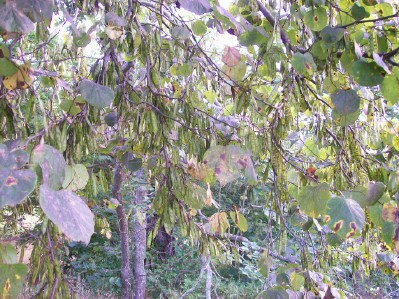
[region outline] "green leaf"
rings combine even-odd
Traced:
[[[344,28],[340,28],[336,27],[326,26],[320,33],[323,42],[327,44],[334,44],[336,43],[343,38],[345,30]]]
[[[328,200],[329,200],[331,196],[329,190],[329,185],[326,183],[322,183],[315,186],[305,186],[300,189],[298,195],[298,203],[301,210],[306,214],[313,218],[317,218],[319,215],[324,216]]]
[[[48,218],[55,223],[66,236],[74,241],[81,241],[87,244],[89,243],[91,236],[94,232],[94,216],[84,201],[73,192],[66,190],[54,191],[45,185],[41,185],[40,190],[40,200],[39,198],[40,205]]]
[[[206,25],[203,21],[200,20],[196,20],[192,25],[192,30],[194,34],[198,36],[202,36],[202,35],[206,34],[207,30],[207,26]]]
[[[384,79],[383,74],[385,73],[383,69],[374,62],[366,62],[362,60],[359,60],[352,64],[351,72],[355,80],[362,86],[371,86],[369,87],[375,86],[383,82]]]
[[[242,34],[238,37],[238,40],[240,44],[247,47],[252,45],[256,45],[260,46],[261,44],[266,42],[266,40],[265,36],[261,33],[260,33],[258,29],[254,29],[250,31],[247,31]]]
[[[366,199],[366,204],[367,206],[371,206],[378,202],[379,199],[384,195],[386,186],[381,182],[376,182],[372,181],[368,183],[368,189]]]
[[[66,189],[73,191],[76,191],[84,188],[89,180],[89,176],[88,172],[86,168],[83,164],[76,164],[72,166],[67,165],[66,168],[66,174],[65,179],[62,186],[65,190]]]
[[[15,32],[19,33],[26,34],[34,30],[35,27],[33,22],[24,14],[20,11],[10,2],[2,6],[0,10],[0,29],[1,29],[7,32]]]
[[[396,104],[399,100],[399,88],[393,88],[393,86],[399,86],[399,67],[394,67],[391,74],[385,76],[380,86],[383,97],[392,105],[392,104]]]
[[[359,204],[355,200],[348,198],[336,197],[332,197],[329,201],[327,205],[327,210],[326,214],[327,224],[340,238],[347,239],[359,235],[360,232],[365,222],[365,215],[363,210]]]
[[[70,115],[75,115],[81,112],[81,108],[74,103],[75,102],[67,99],[63,99],[60,104],[60,108]]]
[[[205,206],[205,202],[207,198],[207,190],[204,188],[196,184],[191,183],[186,187],[188,188],[181,188],[178,190],[176,190],[176,197],[178,198],[187,204],[190,208],[195,209],[200,209],[204,207]]]
[[[84,48],[85,47],[91,42],[91,38],[90,35],[85,32],[80,32],[80,34],[78,35],[73,34],[73,43],[78,47]]]
[[[332,117],[336,125],[341,126],[348,126],[354,124],[358,118],[360,114],[360,110],[357,111],[346,115],[339,113],[337,109],[335,107],[332,111]]]
[[[299,291],[304,285],[305,281],[305,279],[302,275],[297,273],[295,271],[291,273],[290,278],[290,283],[292,287],[295,291]]]
[[[66,163],[64,158],[61,153],[54,148],[48,145],[44,144],[40,144],[35,147],[32,153],[32,163],[39,164],[42,170],[43,182],[46,185],[55,190],[57,190],[61,188],[65,178],[65,173]]]
[[[328,18],[326,9],[323,7],[316,7],[318,8],[313,8],[305,13],[304,16],[304,22],[311,30],[316,31],[321,31],[327,24]]]
[[[127,24],[126,20],[122,17],[113,12],[107,12],[105,16],[105,20],[106,24],[110,26],[123,27],[127,25]]]
[[[114,93],[112,89],[106,86],[101,85],[89,80],[82,80],[79,87],[80,88],[80,92],[83,98],[91,105],[99,109],[104,108],[110,105],[114,98]]]
[[[10,55],[8,47],[6,44],[0,44],[0,58],[9,58]]]
[[[289,295],[285,289],[281,287],[275,287],[271,288],[267,289],[269,290],[263,291],[256,296],[255,299],[288,299],[290,298]]]
[[[312,76],[316,70],[317,68],[312,56],[309,52],[304,54],[298,52],[296,53],[295,53],[292,60],[292,64],[295,70],[299,73],[305,76]]]
[[[333,103],[335,108],[339,114],[346,115],[353,113],[357,111],[358,111],[360,103],[360,98],[354,90],[350,89],[348,90],[340,90],[331,95],[331,99]]]
[[[49,20],[52,18],[53,10],[53,0],[16,0],[15,3],[16,3],[16,7],[34,22],[39,22],[47,20]]]
[[[28,161],[28,156],[26,152],[22,150],[9,150],[6,145],[2,144],[0,146],[0,209],[7,205],[14,206],[23,200],[33,191],[36,184],[36,173],[28,169],[21,169]]]
[[[0,298],[18,298],[22,288],[26,276],[28,272],[28,267],[23,264],[0,264]]]
[[[361,20],[370,16],[369,12],[362,6],[358,3],[356,2],[351,9],[351,14],[353,18],[357,20]]]
[[[16,249],[13,245],[5,243],[0,243],[0,264],[12,264],[16,263],[17,259],[17,253]]]
[[[10,76],[14,74],[18,71],[18,67],[10,60],[6,58],[0,58],[0,76]]]
[[[248,229],[248,223],[244,215],[239,212],[230,211],[229,215],[237,226],[241,232],[246,232]]]
[[[265,250],[259,258],[257,264],[259,273],[260,272],[266,279],[269,275],[269,273],[271,268],[273,264],[273,260],[272,257],[269,256]]]
[[[235,81],[241,81],[244,77],[246,73],[247,68],[246,63],[244,60],[241,60],[238,65],[237,65],[233,67],[228,67],[227,65],[223,65],[222,70],[225,74],[227,77],[227,79],[231,79]]]

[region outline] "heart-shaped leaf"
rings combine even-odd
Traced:
[[[83,98],[91,105],[99,109],[104,108],[110,105],[114,98],[114,94],[113,90],[106,86],[101,85],[89,80],[83,80],[80,84],[80,92]]]
[[[315,63],[314,62],[312,55],[309,53],[301,54],[303,53],[295,53],[292,60],[292,64],[295,70],[299,73],[305,76],[312,76],[315,71],[316,71],[317,67]]]
[[[391,74],[385,76],[381,84],[380,83],[381,92],[385,99],[391,104],[396,104],[399,100],[399,88],[393,88],[393,86],[399,86],[399,67],[394,67],[392,70]]]
[[[320,32],[320,34],[324,43],[329,44],[334,44],[343,38],[345,30],[344,28],[339,28],[335,27],[327,26]]]
[[[89,243],[91,236],[94,232],[94,215],[83,200],[73,192],[66,190],[54,191],[45,185],[41,185],[40,190],[40,200],[39,198],[40,205],[48,218],[55,223],[66,236],[74,241],[81,241],[87,244]]]
[[[375,86],[383,82],[384,79],[383,74],[385,73],[383,69],[374,62],[366,62],[362,60],[359,60],[352,64],[351,72],[354,78],[360,85],[365,86]]]
[[[321,31],[327,24],[328,18],[326,9],[323,7],[316,7],[318,8],[313,8],[305,13],[304,16],[304,22],[311,30],[316,31]]]
[[[354,124],[358,118],[360,114],[360,110],[358,110],[352,113],[348,114],[341,114],[335,107],[332,111],[332,117],[336,125],[341,126],[348,126]]]
[[[329,200],[331,196],[329,190],[329,185],[326,183],[322,183],[315,186],[305,186],[300,189],[298,195],[298,201],[300,209],[306,214],[313,218],[317,218],[319,215],[324,216],[328,200]]]
[[[360,98],[354,90],[350,89],[348,90],[340,90],[331,95],[331,98],[335,108],[337,112],[343,115],[347,115],[355,112],[358,111],[360,102]]]

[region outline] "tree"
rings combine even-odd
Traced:
[[[0,73],[2,84],[0,95],[0,200],[3,223],[7,229],[2,241],[21,240],[23,236],[7,228],[17,225],[19,216],[38,214],[40,228],[28,233],[29,241],[35,245],[28,278],[30,287],[37,286],[37,295],[47,298],[64,297],[71,293],[61,269],[62,243],[68,240],[89,242],[98,218],[88,207],[102,204],[96,197],[100,191],[108,197],[106,204],[117,211],[122,248],[122,296],[129,299],[132,283],[129,250],[129,217],[133,218],[136,253],[132,260],[142,269],[135,277],[135,293],[144,296],[143,248],[146,213],[155,212],[159,220],[146,239],[149,246],[162,226],[169,235],[174,228],[197,245],[204,258],[235,250],[235,241],[246,242],[245,237],[231,234],[233,227],[244,233],[249,227],[245,216],[253,213],[247,203],[239,209],[227,205],[213,195],[211,187],[222,188],[244,175],[247,181],[247,195],[263,194],[265,208],[274,222],[281,224],[278,246],[274,244],[271,229],[261,253],[258,269],[267,277],[273,259],[287,260],[277,252],[285,237],[293,238],[299,247],[297,269],[287,267],[288,283],[282,287],[271,288],[259,294],[259,298],[276,295],[288,297],[288,292],[318,291],[321,297],[339,291],[310,273],[318,272],[327,274],[336,254],[368,272],[378,261],[395,273],[399,266],[393,257],[399,249],[397,206],[398,175],[396,163],[399,149],[397,112],[399,72],[398,8],[394,1],[381,2],[369,0],[301,1],[238,1],[227,9],[219,4],[205,0],[153,1],[98,1],[0,0]],[[29,268],[16,262],[15,249],[8,244],[1,246],[3,296],[18,294]],[[217,31],[238,39],[238,46],[221,49],[210,44],[209,37]],[[209,289],[212,275],[206,262]],[[93,43],[98,47],[98,58],[94,56]],[[127,183],[137,177],[136,185]]]

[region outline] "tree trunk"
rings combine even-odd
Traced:
[[[123,179],[123,171],[122,166],[117,159],[114,172],[114,179],[112,189],[112,196],[118,200],[119,204],[116,210],[117,214],[120,237],[121,247],[121,260],[122,264],[121,268],[122,290],[122,299],[130,299],[131,289],[131,274],[129,256],[129,231],[127,219],[123,204],[121,192],[121,186]]]
[[[206,283],[205,287],[206,293],[206,299],[211,299],[211,295],[212,281],[212,270],[210,264],[210,257],[208,256],[209,257],[204,257],[204,259],[207,259],[206,270]]]
[[[145,186],[144,173],[142,169],[135,173],[138,183],[135,188],[134,202],[133,219],[133,234],[134,250],[133,257],[134,279],[134,299],[145,299],[146,283],[146,274],[144,262],[145,262],[146,250],[146,228],[147,224],[146,213],[146,191]]]

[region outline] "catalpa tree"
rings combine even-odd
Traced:
[[[177,229],[197,247],[205,258],[229,252],[238,257],[240,242],[248,242],[245,236],[232,234],[233,230],[244,234],[250,224],[244,216],[252,214],[250,200],[260,202],[271,223],[279,224],[279,242],[275,243],[270,224],[264,245],[251,248],[261,253],[258,263],[260,273],[267,277],[275,260],[288,261],[280,254],[285,239],[294,239],[299,249],[293,266],[282,267],[279,273],[288,277],[283,283],[260,293],[257,298],[287,298],[291,295],[345,296],[345,290],[339,290],[323,278],[337,262],[342,260],[367,273],[378,265],[395,274],[398,270],[399,230],[398,201],[399,175],[397,167],[399,144],[397,105],[399,98],[399,67],[398,8],[394,1],[358,0],[255,1],[238,0],[227,8],[216,1],[198,0],[159,1],[102,1],[2,0],[0,4],[0,127],[0,202],[2,224],[0,278],[2,297],[17,297],[25,278],[37,297],[65,298],[74,294],[62,271],[63,244],[72,240],[88,244],[93,232],[109,234],[106,219],[94,212],[99,205],[116,210],[121,244],[122,298],[144,298],[145,286],[144,258],[146,246],[150,246],[161,226],[168,234]],[[228,184],[242,178],[247,182],[246,201],[240,209],[229,206],[212,193],[212,188],[228,188]],[[17,262],[16,250],[8,241],[26,241],[34,245],[29,267]],[[37,216],[36,230],[19,231],[20,218],[27,215]],[[237,41],[235,46],[214,45],[216,40],[226,36]],[[156,214],[156,226],[146,230],[146,216]],[[129,246],[131,229],[133,233],[133,280]]]

